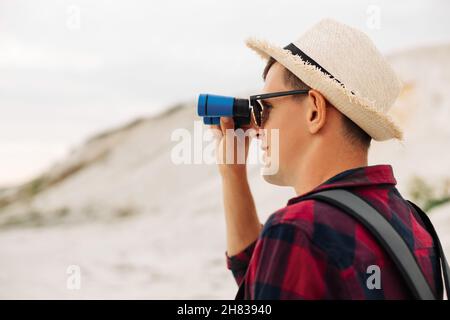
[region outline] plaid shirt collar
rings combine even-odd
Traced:
[[[290,199],[287,203],[288,206],[295,203],[299,202],[301,198],[312,193],[319,191],[330,189],[348,187],[354,187],[373,186],[379,184],[389,184],[396,185],[397,182],[394,176],[392,166],[390,165],[374,165],[372,166],[367,166],[349,169],[338,174],[332,177],[310,191]]]

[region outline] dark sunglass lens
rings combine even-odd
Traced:
[[[261,117],[261,123],[264,124],[266,120],[267,120],[269,116],[270,110],[271,107],[266,105],[265,104],[262,108]]]
[[[252,110],[255,121],[257,125],[258,126],[260,127],[262,123],[261,124],[262,120],[261,118],[262,116],[262,111],[263,109],[259,102],[256,100],[254,100],[251,102],[252,108],[253,106]]]

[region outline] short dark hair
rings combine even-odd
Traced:
[[[343,121],[344,133],[345,137],[348,138],[351,143],[356,143],[360,145],[367,150],[369,149],[372,140],[371,136],[364,131],[359,126],[346,116],[341,113],[343,117]],[[286,68],[284,68],[284,80],[286,85],[293,89],[307,89],[305,90],[312,89],[307,85],[300,79],[294,74]],[[265,81],[270,68],[276,61],[274,58],[270,57],[264,69],[262,76],[264,81]],[[329,101],[326,102],[329,103]]]

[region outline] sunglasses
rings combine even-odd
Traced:
[[[292,91],[277,92],[265,94],[254,95],[250,96],[249,100],[252,107],[252,113],[254,121],[259,128],[263,127],[265,122],[267,121],[268,116],[270,108],[259,100],[263,100],[278,97],[291,95],[302,94],[308,94],[309,90],[290,90]]]

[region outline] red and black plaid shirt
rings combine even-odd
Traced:
[[[366,200],[388,219],[393,226],[402,236],[414,254],[430,286],[435,294],[442,294],[438,272],[437,261],[432,238],[425,229],[421,220],[403,198],[395,187],[396,182],[391,165],[377,165],[351,169],[336,175],[309,192],[289,200],[287,206],[272,214],[265,224],[257,240],[241,252],[231,257],[226,254],[227,264],[239,286],[243,286],[241,293],[237,298],[252,299],[407,299],[412,297],[396,267],[368,230],[346,213],[335,207],[325,203],[313,200],[300,201],[302,197],[316,191],[337,188],[345,188]],[[369,288],[367,281],[372,273],[367,270],[372,264],[380,267],[381,289]]]

